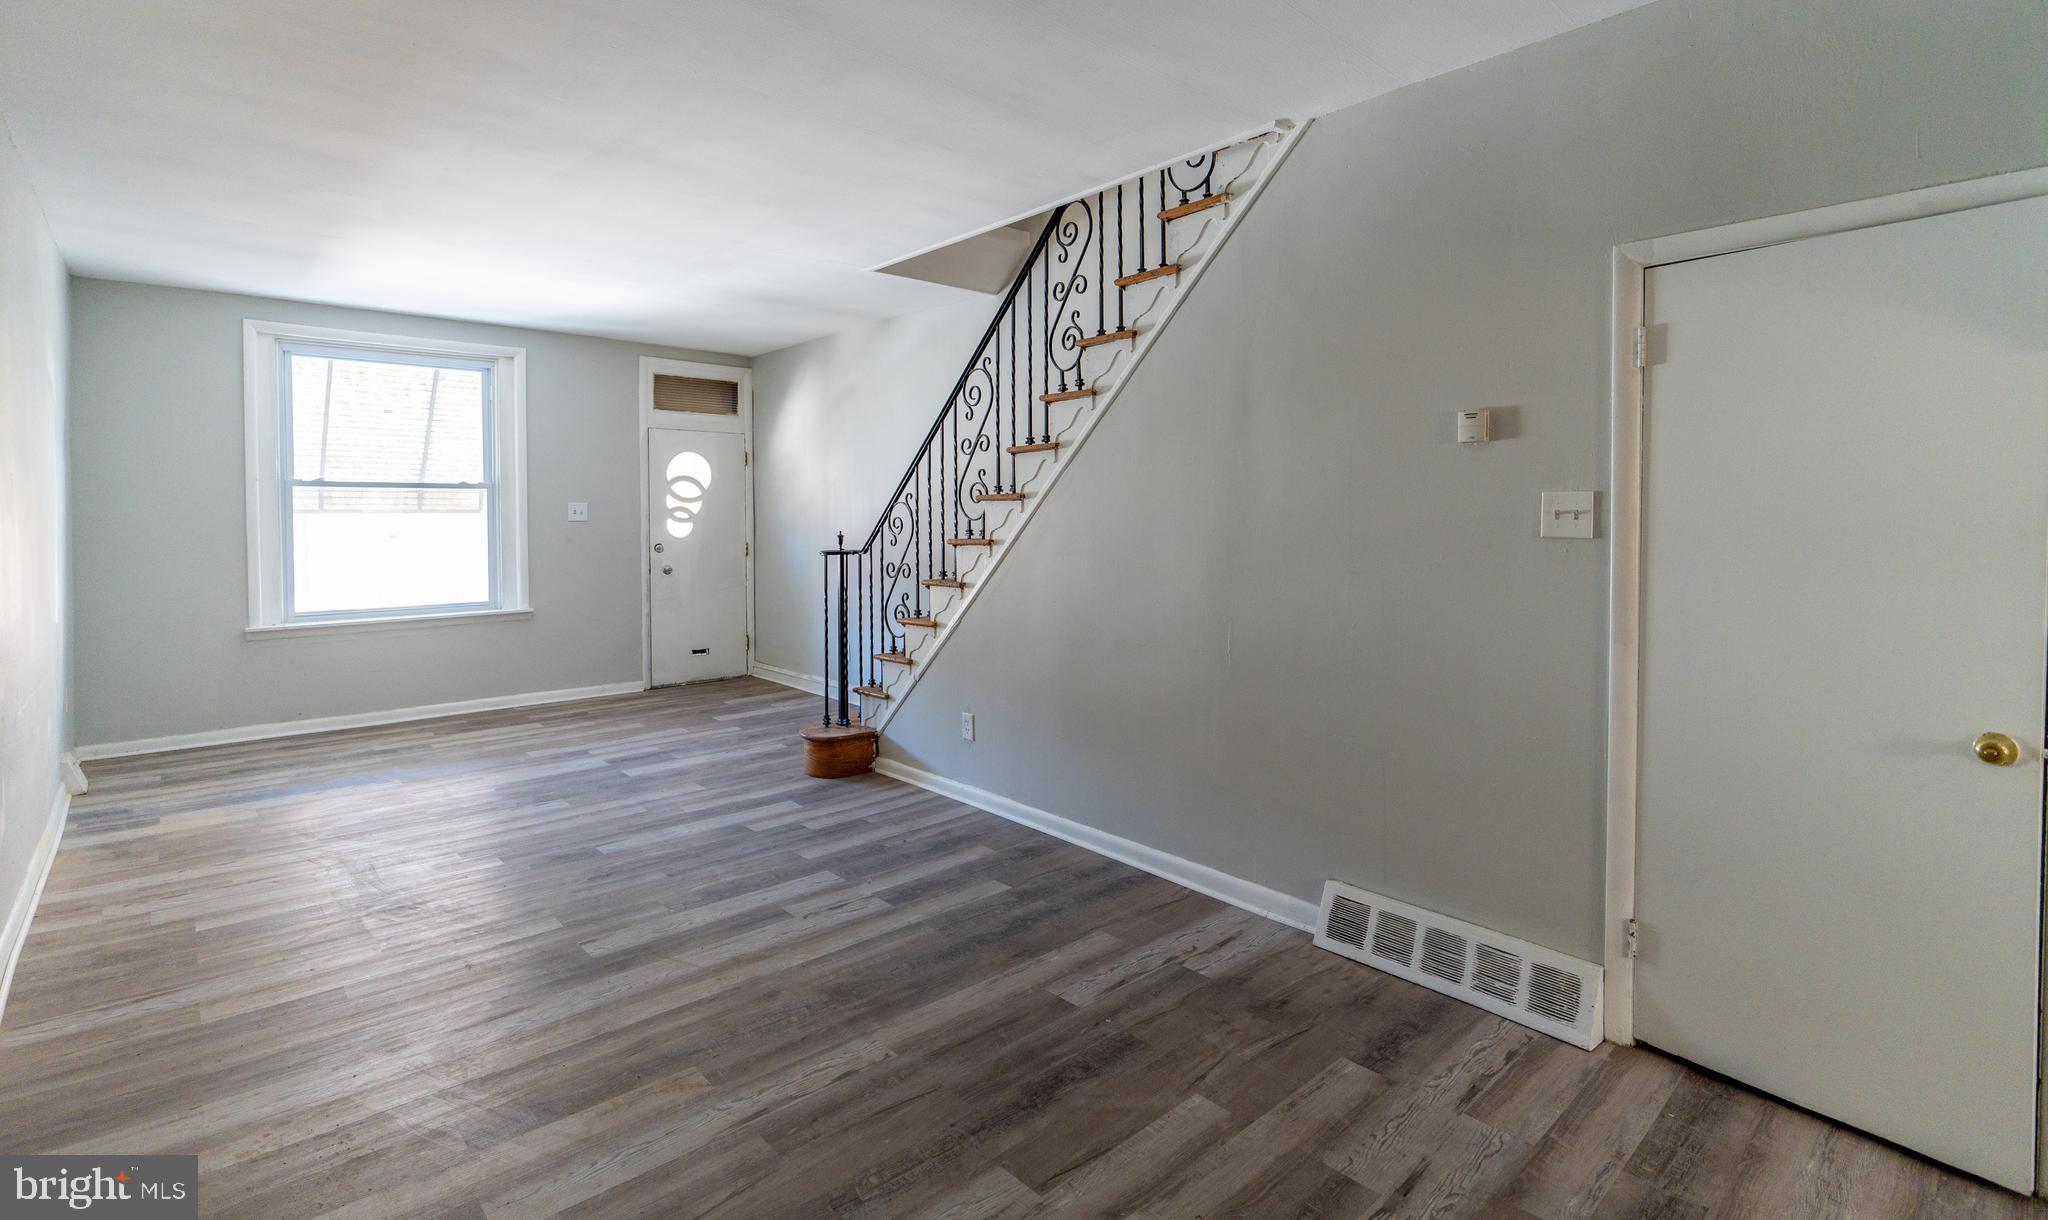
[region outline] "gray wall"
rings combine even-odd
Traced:
[[[59,759],[70,742],[66,695],[65,473],[66,274],[9,131],[0,121],[0,970],[27,909],[36,847],[49,828],[61,789]]]
[[[746,364],[746,360],[581,337],[180,289],[78,279],[72,281],[72,461],[76,502],[74,525],[78,737],[94,744],[640,679],[642,664],[637,357],[646,354]],[[531,619],[247,640],[241,323],[249,318],[526,347]],[[565,521],[570,499],[590,503],[588,523]]]
[[[1618,243],[2048,163],[2048,10],[2037,0],[1947,4],[1924,0],[1669,0],[1324,118],[1307,135],[889,728],[884,754],[1304,898],[1336,876],[1597,961],[1601,953],[1606,544],[1535,537],[1541,490],[1605,488],[1610,249]],[[1505,437],[1478,450],[1453,443],[1453,411],[1507,407]],[[786,382],[874,377],[872,367],[786,368]],[[959,740],[960,710],[977,712],[979,741]]]
[[[756,549],[756,662],[810,677],[821,674],[820,550],[832,546],[839,530],[856,546],[868,533],[1001,301],[994,296],[862,327],[759,357],[754,360]]]

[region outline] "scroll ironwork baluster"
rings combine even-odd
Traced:
[[[1131,329],[1130,313],[1117,280],[1154,270],[1147,199],[1156,192],[1157,210],[1214,196],[1217,158],[1213,151],[1157,171],[1156,185],[1148,189],[1144,174],[1057,207],[1019,268],[1001,305],[865,541],[850,550],[841,534],[838,549],[823,553],[823,724],[842,724],[851,723],[852,687],[882,688],[892,667],[879,658],[908,654],[908,619],[933,621],[936,595],[926,582],[952,582],[958,573],[952,541],[988,539],[991,503],[1021,494],[1020,448],[1052,443],[1052,397],[1087,390],[1085,296],[1095,295],[1095,338]],[[1171,260],[1166,219],[1159,218],[1158,266]],[[1127,212],[1137,226],[1135,268],[1126,230]]]

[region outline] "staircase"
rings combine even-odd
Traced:
[[[825,695],[821,722],[808,730],[814,774],[847,774],[872,760],[875,733],[904,698],[1077,450],[1302,131],[1284,120],[1271,130],[1169,164],[1056,207],[888,502],[864,541],[823,551]],[[836,766],[818,755],[836,752]]]

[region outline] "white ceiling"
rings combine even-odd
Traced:
[[[22,149],[63,253],[77,273],[389,309],[755,354],[878,317],[970,297],[964,291],[869,270],[1274,119],[1310,117],[1633,7],[1639,0],[438,0],[9,0],[0,6],[0,111]]]

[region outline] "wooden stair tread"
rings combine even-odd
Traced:
[[[978,502],[1020,502],[1024,500],[1024,493],[1018,492],[980,492],[975,494],[974,499]]]
[[[965,589],[967,583],[962,580],[953,578],[925,578],[918,581],[923,587],[937,588]]]
[[[853,693],[864,698],[883,700],[888,700],[892,697],[884,688],[877,686],[857,686],[851,689]]]
[[[875,660],[908,666],[914,664],[913,659],[906,654],[896,653],[874,653]]]
[[[1223,192],[1206,198],[1159,210],[1156,214],[1158,219],[1168,221],[1195,214],[1228,201],[1231,197],[1230,192]]]
[[[1078,389],[1044,394],[1039,396],[1040,401],[1044,403],[1052,403],[1096,396],[1098,390],[1094,387],[1084,387]]]
[[[1076,346],[1084,349],[1096,346],[1135,338],[1137,333],[1133,327],[1093,336],[1084,337],[1076,341]]]
[[[941,625],[939,621],[932,617],[926,616],[911,616],[895,619],[896,623],[901,626],[911,626],[933,628],[937,628]]]
[[[984,537],[964,537],[962,538],[947,538],[947,545],[961,547],[993,547],[996,543],[995,539]]]
[[[1181,264],[1173,263],[1119,278],[1114,281],[1115,285],[1121,288],[1131,286],[1156,279],[1179,274],[1182,269]]]
[[[1056,450],[1061,443],[1057,441],[1048,441],[1028,444],[1008,446],[1007,452],[1013,455]]]

